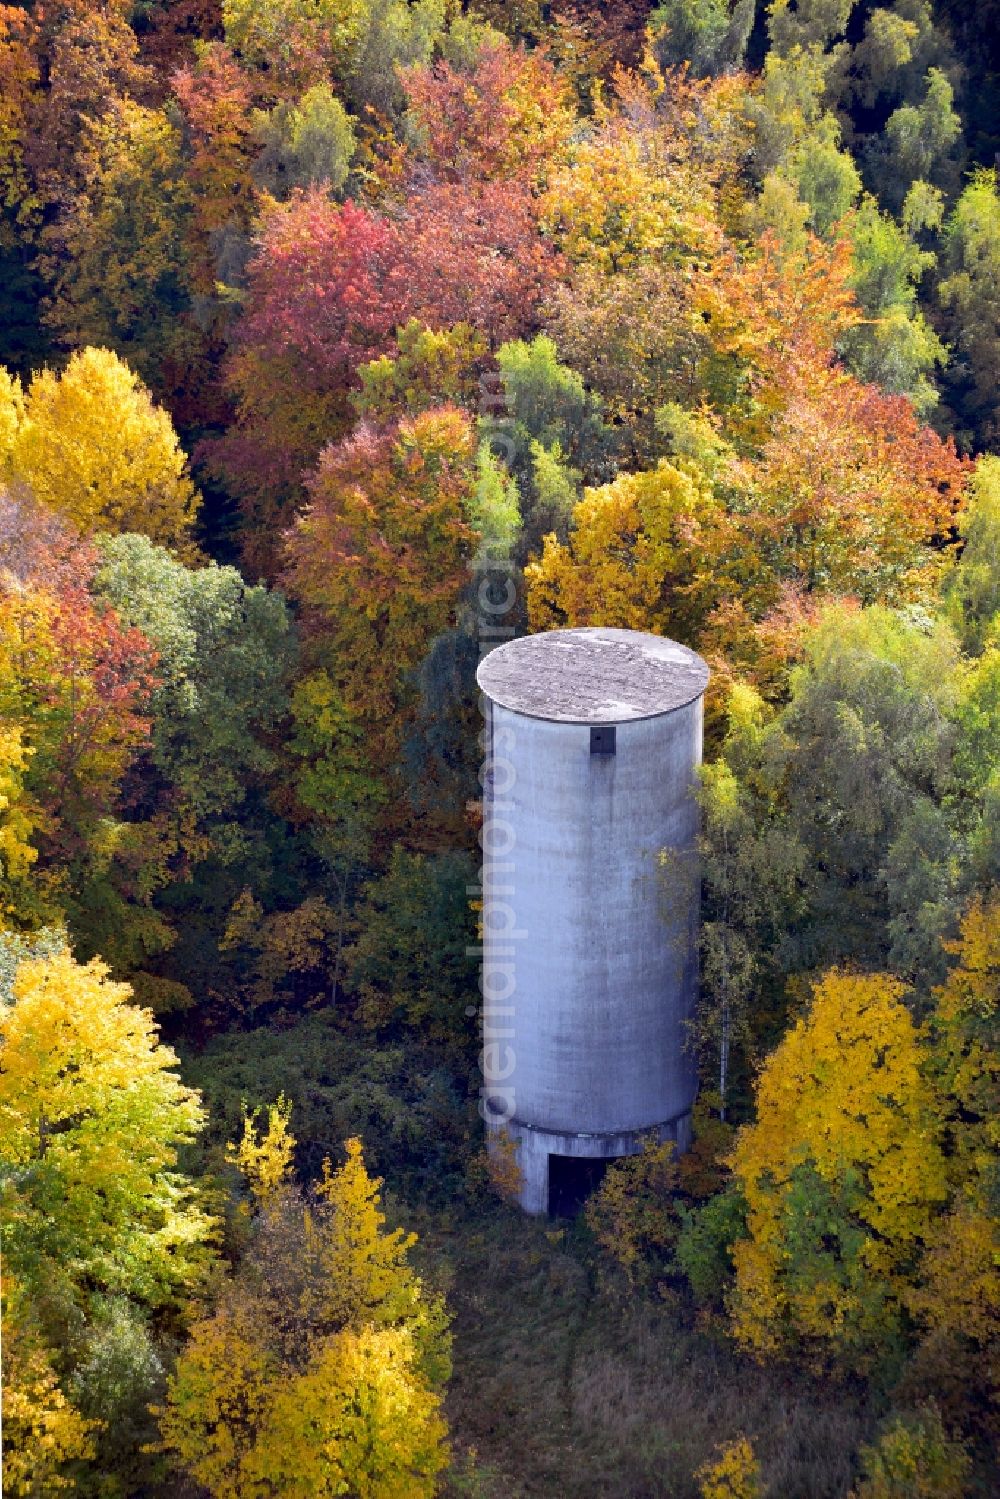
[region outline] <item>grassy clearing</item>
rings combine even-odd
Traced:
[[[582,1225],[563,1233],[499,1206],[482,1208],[446,1230],[430,1221],[421,1226],[429,1271],[446,1277],[455,1320],[455,1370],[447,1407],[458,1452],[476,1451],[481,1478],[475,1486],[457,1479],[452,1491],[497,1499],[598,1499],[697,1499],[693,1474],[723,1442],[745,1433],[752,1438],[761,1461],[765,1493],[778,1499],[843,1499],[852,1483],[856,1450],[872,1433],[874,1419],[856,1390],[815,1385],[798,1373],[764,1371],[737,1355],[721,1331],[694,1326],[684,1303],[622,1305],[598,1285],[591,1252]]]

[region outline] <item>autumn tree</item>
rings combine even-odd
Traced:
[[[964,915],[958,937],[945,945],[953,961],[944,983],[935,992],[935,1006],[929,1022],[930,1053],[927,1066],[942,1100],[941,1114],[952,1195],[948,1212],[938,1219],[923,1256],[919,1281],[908,1301],[920,1329],[920,1341],[911,1375],[912,1384],[938,1396],[944,1409],[961,1420],[976,1403],[969,1399],[970,1387],[982,1397],[982,1425],[992,1430],[997,1393],[996,1356],[1000,1340],[1000,1274],[997,1267],[1000,1226],[995,1195],[995,1159],[997,1143],[997,1105],[1000,1094],[1000,1058],[996,1038],[996,1020],[1000,999],[1000,905],[994,895],[976,895]]]
[[[94,1474],[129,1473],[145,1478],[139,1448],[147,1437],[143,1404],[153,1394],[162,1366],[151,1327],[177,1327],[182,1304],[204,1278],[216,1229],[199,1191],[178,1167],[178,1151],[195,1137],[204,1123],[198,1095],[179,1082],[174,1053],[160,1043],[150,1014],[131,1005],[128,986],[111,982],[103,964],[78,965],[65,949],[50,945],[47,954],[23,959],[14,974],[12,1001],[2,1013],[0,1100],[5,1121],[0,1147],[5,1173],[4,1244],[7,1272],[18,1284],[5,1287],[5,1476],[26,1496],[44,1474],[47,1492],[61,1492],[65,1465],[73,1459],[92,1459]]]
[[[669,402],[695,407],[704,397],[704,360],[710,350],[704,322],[692,316],[692,282],[685,269],[641,261],[629,271],[610,276],[594,266],[579,266],[567,284],[557,284],[548,298],[546,325],[563,363],[577,373],[590,392],[602,400],[616,431],[616,446],[631,467],[645,466],[663,454],[664,448],[656,430],[656,411]]]
[[[211,294],[220,275],[218,246],[234,236],[249,236],[257,200],[251,171],[258,149],[251,118],[252,82],[223,44],[216,42],[203,46],[195,63],[176,72],[172,80],[173,94],[182,113],[186,134],[184,174],[192,195],[191,215],[187,225],[189,254],[187,273],[192,288],[201,295]]]
[[[109,349],[92,348],[73,355],[61,375],[46,369],[37,374],[29,385],[10,450],[7,470],[8,480],[25,485],[38,502],[63,516],[83,532],[137,530],[162,543],[184,546],[200,499],[188,477],[187,464],[167,412],[156,406],[136,374]]]
[[[442,407],[416,416],[382,432],[364,426],[344,444],[327,449],[309,486],[312,503],[289,538],[287,579],[291,593],[307,610],[317,664],[330,668],[348,711],[359,716],[369,727],[368,750],[375,764],[391,764],[399,745],[400,715],[411,693],[407,675],[419,665],[432,639],[453,622],[476,535],[466,517],[473,483],[475,448],[468,418],[454,408]]]
[[[997,402],[1000,307],[998,300],[998,268],[1000,264],[1000,202],[995,171],[976,173],[964,190],[945,226],[942,275],[937,292],[945,314],[945,329],[957,356],[952,378],[960,413],[965,415],[976,441],[988,444],[997,434]]]
[[[404,291],[389,281],[399,253],[397,232],[386,220],[352,203],[337,205],[318,187],[272,210],[265,218],[257,251],[249,266],[245,311],[235,330],[225,378],[236,407],[236,423],[214,451],[213,460],[233,481],[244,504],[248,561],[274,569],[275,540],[270,529],[325,445],[343,435],[351,424],[350,391],[357,385],[357,369],[391,348],[393,329],[406,318]]]
[[[119,810],[123,780],[134,755],[146,741],[150,724],[145,714],[153,681],[154,653],[143,634],[122,624],[112,610],[98,610],[80,584],[53,589],[8,587],[0,591],[0,715],[3,721],[8,802],[4,815],[7,859],[4,870],[4,904],[13,925],[30,927],[81,896],[108,853],[106,843]]]
[[[360,388],[352,398],[359,415],[378,424],[388,424],[405,416],[411,416],[435,406],[449,404],[471,409],[477,393],[476,372],[482,365],[486,351],[484,339],[469,325],[461,322],[452,328],[437,330],[425,326],[415,317],[397,330],[394,351],[359,368]]]
[[[173,72],[171,109],[180,113],[182,190],[188,201],[179,225],[182,236],[180,309],[159,374],[177,419],[189,425],[223,425],[232,416],[219,373],[227,333],[238,306],[235,290],[241,285],[259,205],[258,185],[253,174],[261,146],[253,122],[254,83],[222,41],[203,42],[196,59]]]
[[[238,412],[234,428],[214,448],[214,461],[233,481],[244,499],[245,515],[270,524],[291,499],[324,446],[348,432],[360,367],[394,351],[394,331],[414,317],[434,332],[469,323],[493,346],[531,326],[545,293],[558,272],[559,260],[539,233],[534,198],[518,183],[502,181],[471,185],[443,180],[416,186],[389,217],[348,202],[336,205],[321,187],[297,194],[267,214],[258,251],[249,267],[246,309],[236,329],[226,377]],[[259,538],[248,555],[252,563],[274,569],[273,550]]]
[[[174,1053],[159,1042],[151,1014],[131,1005],[128,985],[113,983],[99,960],[81,966],[66,951],[22,964],[14,983],[14,1003],[3,1016],[3,1070],[0,1084],[5,1114],[4,1157],[17,1171],[17,1182],[9,1187],[6,1220],[9,1265],[36,1289],[60,1287],[82,1309],[103,1290],[127,1294],[152,1307],[176,1305],[201,1275],[212,1225],[191,1183],[176,1169],[179,1146],[194,1138],[204,1122],[198,1096],[179,1082]]]
[[[692,286],[693,300],[711,344],[711,359],[701,373],[705,394],[714,408],[725,411],[734,437],[744,441],[758,440],[767,430],[767,419],[780,410],[795,384],[781,385],[782,373],[791,362],[811,359],[827,365],[838,344],[862,317],[852,282],[854,271],[850,241],[843,240],[827,245],[809,237],[798,253],[789,255],[773,231],[765,231],[757,244],[744,254],[727,245]]]
[[[0,14],[0,75],[3,81],[2,93],[3,103],[0,107],[0,143],[3,165],[0,169],[0,245],[9,250],[33,221],[40,206],[33,191],[25,157],[30,122],[40,77],[37,25],[27,11],[18,6],[4,6]]]
[[[861,1480],[852,1493],[852,1499],[961,1499],[968,1491],[971,1463],[968,1451],[963,1444],[950,1438],[935,1405],[928,1405],[922,1409],[895,1416],[885,1421],[877,1441],[864,1446],[860,1454],[863,1472]]]
[[[146,1406],[158,1387],[166,1357],[164,1345],[181,1327],[186,1299],[202,1284],[212,1258],[216,1226],[205,1196],[178,1164],[179,1154],[205,1124],[199,1095],[179,1081],[176,1055],[160,1042],[151,1013],[132,1004],[129,986],[112,982],[103,963],[78,964],[69,953],[63,934],[50,930],[29,941],[4,941],[5,991],[0,1026],[0,1155],[3,1165],[5,1479],[27,1496],[43,1474],[49,1491],[60,1492],[65,1464],[85,1458],[95,1482],[149,1483],[152,1472],[140,1449],[151,1437]]]
[[[787,265],[767,238],[758,257],[744,262],[719,260],[694,289],[712,352],[701,354],[695,386],[715,411],[691,411],[691,401],[663,403],[653,416],[657,443],[670,449],[703,491],[711,487],[710,512],[700,514],[697,541],[704,574],[667,572],[654,538],[667,519],[650,490],[646,516],[629,519],[618,569],[626,589],[699,596],[711,607],[711,593],[736,596],[742,608],[758,620],[777,607],[788,587],[810,594],[855,594],[867,602],[899,602],[932,596],[941,563],[931,544],[943,538],[962,497],[967,471],[952,445],[921,425],[908,401],[860,384],[835,363],[834,346],[860,316],[849,283],[850,264],[843,246],[813,260]],[[589,611],[602,606],[583,553],[596,542],[595,566],[609,566],[598,528],[610,520],[609,498],[653,481],[647,472],[590,495],[581,504],[570,550],[549,543],[533,588],[550,575],[569,601],[574,589]],[[684,568],[698,567],[694,550]]]
[[[737,566],[750,608],[775,604],[774,582],[781,579],[802,585],[806,591],[856,595],[865,603],[897,603],[933,595],[939,564],[931,543],[944,537],[960,502],[967,473],[952,444],[920,424],[908,400],[861,385],[829,361],[795,353],[783,363],[772,384],[758,386],[758,410],[773,399],[779,408],[756,455],[736,458],[721,471],[720,480],[735,516]]]
[[[277,208],[267,217],[257,254],[249,269],[248,311],[240,327],[232,378],[237,396],[253,398],[239,351],[261,363],[287,349],[288,369],[304,382],[306,393],[341,395],[359,365],[382,351],[404,311],[403,291],[388,284],[399,253],[397,236],[390,223],[350,202],[337,206],[319,191],[297,195],[289,205]]]
[[[395,281],[406,292],[408,312],[436,329],[467,321],[482,333],[491,348],[536,328],[543,301],[562,273],[563,261],[540,230],[538,201],[521,182],[501,179],[482,182],[438,181],[414,188],[403,206],[401,250]]]
[[[700,476],[663,460],[655,469],[639,474],[624,474],[601,488],[589,489],[573,511],[569,541],[565,546],[552,534],[545,539],[542,557],[527,567],[529,615],[534,629],[562,626],[600,625],[653,630],[694,643],[713,598],[713,582],[702,572],[703,560],[717,550],[716,536],[725,521],[709,487]]]
[[[190,62],[201,46],[221,35],[221,0],[152,0],[142,16],[135,18],[142,59],[148,65],[162,88],[166,88],[176,69]]]
[[[4,799],[0,823],[0,857],[2,861],[2,914],[6,921],[23,921],[41,913],[38,909],[40,903],[30,877],[38,856],[37,839],[42,818],[41,809],[28,790],[26,774],[32,754],[21,727],[7,727],[0,736],[0,795]]]
[[[681,85],[674,80],[669,92],[661,81],[627,92],[617,113],[605,109],[594,134],[580,143],[574,160],[552,179],[543,201],[547,225],[573,266],[567,284],[555,287],[549,301],[549,325],[561,355],[604,398],[632,444],[636,464],[663,453],[654,436],[654,411],[668,400],[695,407],[707,393],[705,359],[712,315],[702,296],[723,257],[723,205],[739,200],[738,164],[745,147],[733,118],[732,102],[713,85]],[[783,270],[775,285],[782,287],[788,275]]]
[[[226,1160],[236,1166],[250,1189],[254,1202],[265,1209],[275,1204],[288,1185],[292,1174],[296,1141],[290,1130],[291,1104],[282,1093],[265,1111],[259,1109],[243,1115],[243,1132],[239,1141],[227,1143]],[[260,1128],[261,1115],[266,1112],[266,1128]]]
[[[596,114],[596,128],[576,144],[567,162],[551,173],[543,199],[544,221],[559,247],[574,266],[587,265],[612,274],[632,269],[648,258],[668,265],[710,254],[719,244],[711,195],[698,168],[705,168],[711,185],[711,166],[695,160],[691,142],[685,139],[682,124],[693,127],[698,114],[698,97],[683,97],[677,120],[656,116],[649,95],[634,94],[628,114],[603,105]]]
[[[93,1424],[86,1421],[60,1388],[51,1349],[46,1346],[37,1317],[22,1287],[8,1275],[3,1284],[4,1478],[10,1492],[19,1499],[32,1499],[42,1485],[48,1494],[70,1493],[74,1490],[73,1466],[94,1456]]]
[[[0,564],[8,586],[15,581],[20,585],[52,588],[75,585],[88,576],[93,564],[92,543],[80,535],[69,522],[33,499],[21,484],[0,490]]]
[[[191,200],[182,169],[180,132],[165,113],[125,100],[113,101],[87,132],[81,155],[83,183],[60,222],[61,257],[48,316],[65,345],[78,350],[94,345],[113,349],[150,383],[163,388],[163,365],[170,357],[190,301],[184,257]]]
[[[321,895],[309,894],[294,909],[267,910],[246,886],[231,906],[219,944],[219,952],[238,954],[236,973],[227,975],[227,998],[230,1010],[241,1010],[256,1019],[267,1013],[287,1014],[291,1005],[298,1011],[323,1004],[336,997],[338,980],[342,970],[341,954],[345,915]]]
[[[732,1157],[733,1175],[747,1202],[747,1237],[734,1244],[735,1278],[730,1305],[736,1337],[757,1355],[795,1353],[822,1364],[828,1359],[863,1369],[898,1358],[904,1333],[906,1294],[935,1215],[948,1195],[947,1167],[936,1122],[936,1096],[922,1072],[918,1032],[903,1001],[904,987],[889,976],[832,971],[816,984],[808,1011],[794,1023],[763,1068],[757,1088],[755,1121],[739,1132]]]
[[[317,82],[327,69],[343,67],[360,35],[366,10],[363,0],[322,0],[317,4],[304,0],[283,0],[272,6],[262,7],[254,0],[223,0],[222,12],[227,41],[247,63],[260,68],[271,67],[283,82]]]
[[[232,1280],[223,1287],[215,1311],[196,1324],[169,1383],[168,1404],[160,1416],[164,1446],[189,1473],[219,1499],[270,1494],[301,1496],[349,1491],[369,1496],[431,1496],[447,1454],[439,1391],[448,1374],[448,1340],[442,1303],[426,1290],[407,1262],[414,1236],[385,1229],[378,1195],[380,1182],[366,1173],[359,1140],[347,1141],[345,1165],[326,1172],[307,1201],[286,1179],[291,1145],[285,1112],[271,1109],[266,1132],[257,1144],[250,1125],[233,1157],[251,1178],[257,1210],[252,1247]]]
[[[760,1471],[752,1443],[747,1437],[740,1437],[724,1445],[714,1460],[703,1465],[695,1476],[700,1480],[700,1499],[757,1499],[760,1494]]]
[[[58,279],[65,251],[60,216],[51,210],[73,205],[84,188],[91,166],[87,144],[106,113],[123,104],[128,108],[146,92],[152,79],[141,63],[137,39],[126,14],[127,7],[115,0],[102,7],[71,3],[43,13],[38,41],[41,66],[47,87],[36,96],[25,155],[39,201],[50,213],[40,235],[44,271],[50,284]]]
[[[521,178],[534,186],[564,156],[575,123],[565,82],[546,57],[498,40],[480,46],[470,69],[455,68],[447,61],[408,70],[403,76],[410,121],[417,132],[422,155],[437,174],[454,181]]]
[[[953,622],[966,649],[972,654],[979,654],[997,631],[997,620],[1000,613],[1000,459],[985,454],[979,461],[970,480],[963,507],[956,520],[963,545],[958,565],[945,581],[945,603],[947,615]]]

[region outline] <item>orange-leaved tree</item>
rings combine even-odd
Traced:
[[[68,583],[54,589],[11,582],[0,590],[0,705],[8,802],[0,815],[8,855],[3,873],[3,903],[7,920],[23,927],[52,914],[50,902],[78,896],[94,861],[100,864],[107,853],[127,768],[149,738],[148,704],[155,681],[155,652],[141,631],[123,625],[114,610],[97,605],[83,586]]]
[[[420,152],[437,172],[451,180],[520,178],[533,186],[564,156],[576,122],[566,81],[544,54],[514,47],[503,38],[490,39],[481,44],[470,67],[456,67],[443,60],[433,66],[421,64],[402,71],[402,79]]]
[[[348,441],[326,450],[309,485],[311,503],[288,537],[286,583],[293,597],[304,606],[313,664],[328,673],[349,713],[366,726],[368,752],[374,765],[389,766],[399,748],[402,718],[412,698],[411,674],[423,659],[433,638],[453,624],[477,536],[467,517],[476,474],[474,436],[469,418],[453,406],[426,411],[381,431],[364,424]]]

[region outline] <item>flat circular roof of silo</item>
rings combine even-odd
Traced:
[[[496,648],[483,659],[476,674],[480,688],[496,704],[523,715],[561,722],[609,724],[657,716],[685,706],[703,695],[710,675],[707,665],[695,652],[669,639],[643,632],[608,628],[581,628],[546,632],[520,638]]]

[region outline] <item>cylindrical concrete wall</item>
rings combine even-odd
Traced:
[[[697,1079],[688,1033],[697,991],[697,803],[693,794],[702,741],[702,701],[708,673],[700,657],[673,642],[627,630],[576,630],[529,637],[494,650],[480,666],[479,682],[487,698],[490,770],[484,807],[484,1114],[495,1135],[502,1126],[517,1144],[527,1210],[548,1209],[548,1157],[605,1158],[631,1153],[650,1132],[685,1143]]]

